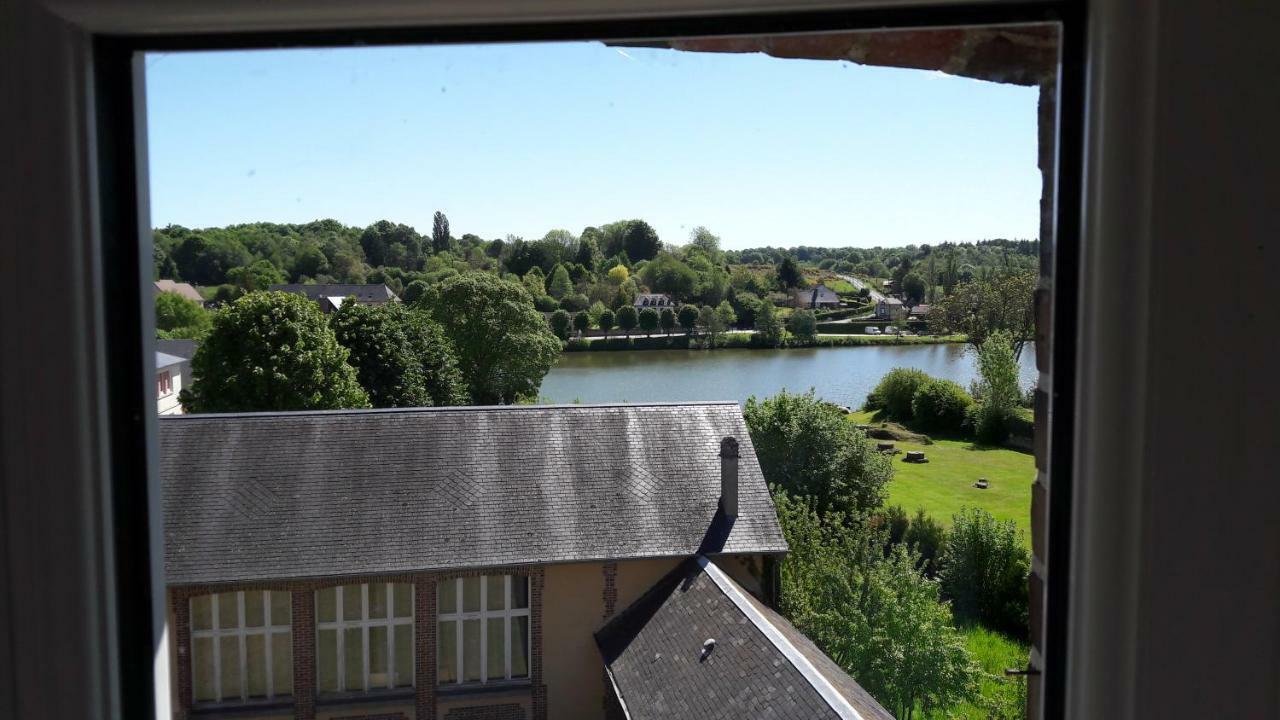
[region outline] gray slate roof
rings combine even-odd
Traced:
[[[774,718],[780,720],[811,720],[834,719],[891,720],[893,716],[782,616],[760,603],[706,558],[689,559],[595,634],[615,693],[631,720],[663,719],[732,720],[739,718]],[[716,641],[709,653],[703,653],[707,639]]]
[[[269,286],[271,291],[279,291],[303,295],[312,300],[317,300],[322,297],[340,297],[355,296],[358,301],[364,303],[382,303],[398,299],[397,295],[384,284],[278,284]]]
[[[163,353],[188,360],[193,358],[198,345],[197,340],[187,339],[156,339],[156,350]]]
[[[163,352],[155,351],[155,368],[159,370],[176,365],[187,362],[186,358],[171,355]]]
[[[787,549],[737,402],[668,405],[524,406],[173,416],[158,419],[168,582],[174,585],[661,556],[691,556],[700,552],[777,553]],[[719,442],[725,436],[735,436],[741,445],[738,519],[730,523],[717,511],[720,479]]]

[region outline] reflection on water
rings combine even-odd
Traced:
[[[665,402],[708,400],[736,400],[742,403],[750,396],[769,396],[784,388],[798,393],[814,387],[818,396],[842,405],[858,408],[882,376],[893,367],[916,367],[933,376],[956,381],[966,388],[977,375],[974,355],[967,345],[916,345],[777,350],[732,349],[709,351],[566,352],[542,382],[541,400],[554,403]],[[1021,356],[1021,378],[1024,389],[1035,383],[1034,348],[1028,343]]]

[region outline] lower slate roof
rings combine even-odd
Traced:
[[[787,548],[740,410],[736,402],[684,404],[573,406],[520,406],[166,416],[158,419],[167,580],[172,585],[336,576],[625,558],[691,556],[700,553],[782,553]],[[727,435],[739,440],[739,516],[731,521],[718,511],[721,439]]]
[[[755,599],[706,557],[690,558],[595,634],[617,699],[630,720],[661,718],[669,720],[735,720],[739,718],[770,718],[780,720],[893,720],[893,716],[787,620]]]

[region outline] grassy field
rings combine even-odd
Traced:
[[[963,440],[935,439],[932,445],[898,441],[895,446],[903,451],[922,450],[930,462],[923,464],[902,463],[903,454],[894,456],[894,478],[889,487],[888,505],[900,505],[912,516],[920,507],[946,526],[950,526],[952,515],[963,507],[981,507],[1000,520],[1014,520],[1024,535],[1024,543],[1029,545],[1031,485],[1035,477],[1034,460],[1032,454],[1011,449],[982,446]],[[862,424],[874,424],[870,413],[858,412],[850,416],[852,421]],[[974,489],[973,482],[984,476],[991,485],[985,490]]]
[[[1025,705],[1025,682],[1019,678],[1004,676],[1004,670],[1008,668],[1021,668],[1027,666],[1028,646],[981,627],[975,626],[963,630],[967,647],[984,672],[980,684],[980,701],[973,703],[967,703],[951,709],[949,713],[937,713],[932,716],[939,720],[946,718],[968,718],[972,720],[989,720],[993,718],[1022,718]]]

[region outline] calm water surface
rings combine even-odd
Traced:
[[[915,367],[935,377],[953,380],[965,387],[976,377],[975,356],[965,345],[919,345],[777,350],[730,349],[710,351],[641,351],[565,353],[542,382],[541,400],[552,403],[661,402],[716,400],[736,400],[743,404],[749,396],[769,396],[784,388],[800,393],[814,387],[817,396],[842,405],[858,408],[882,376],[894,367]],[[1021,355],[1021,378],[1024,389],[1035,382],[1034,349],[1029,343]]]

